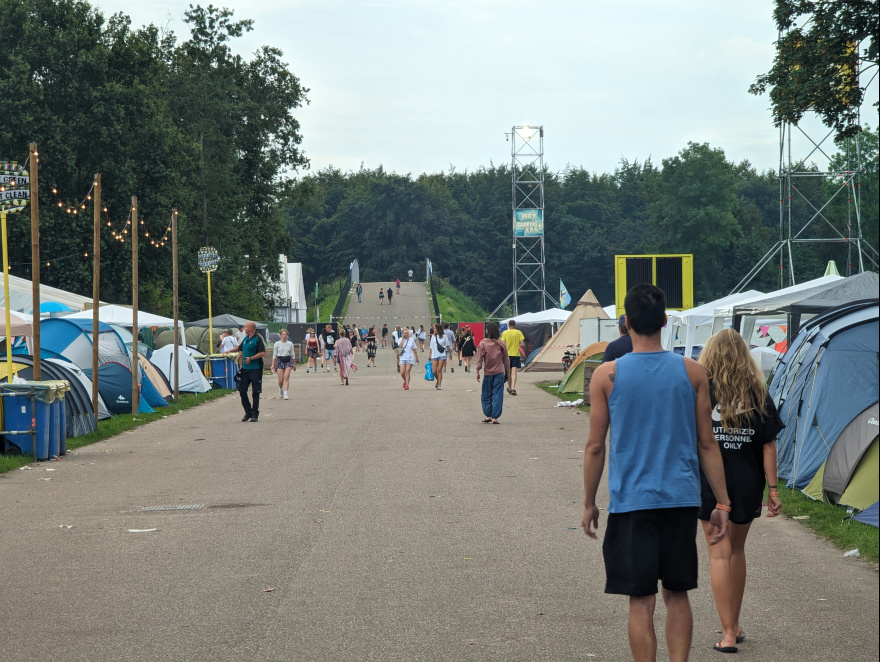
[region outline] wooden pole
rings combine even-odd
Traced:
[[[100,254],[101,248],[100,237],[101,205],[101,175],[96,173],[94,191],[93,236],[93,330],[92,365],[92,405],[96,423],[99,417],[99,341],[100,271]]]
[[[139,369],[138,321],[137,317],[138,311],[138,236],[139,232],[138,223],[137,196],[133,196],[131,206],[131,231],[132,253],[132,326],[133,341],[132,346],[132,414],[137,414],[139,401],[138,383]]]
[[[40,333],[40,270],[39,227],[38,178],[38,152],[37,143],[33,142],[30,145],[29,172],[30,178],[31,241],[32,257],[32,284],[33,336],[33,380],[38,382],[41,378]]]
[[[9,286],[9,271],[8,254],[7,231],[7,212],[3,210],[0,214],[0,227],[2,227],[2,248],[4,289],[5,303],[5,342],[7,369],[7,382],[11,383],[13,379],[12,346],[11,324]]]
[[[176,403],[179,403],[179,347],[181,343],[179,336],[179,302],[178,279],[178,240],[177,235],[178,213],[175,208],[172,212],[172,255],[173,277],[173,296],[174,342],[174,364],[173,368],[174,382],[174,398]]]

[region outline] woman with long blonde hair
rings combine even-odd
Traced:
[[[708,339],[698,359],[708,373],[712,405],[713,431],[721,450],[731,508],[727,535],[720,543],[708,546],[712,587],[717,610],[722,624],[723,637],[713,648],[719,652],[736,653],[738,644],[745,640],[745,634],[739,623],[746,578],[745,543],[752,521],[760,516],[765,480],[769,489],[767,517],[774,517],[781,511],[776,474],[776,436],[784,427],[773,402],[768,394],[760,368],[750,355],[748,346],[739,333],[731,329],[725,329]],[[717,501],[701,470],[701,506],[698,515],[709,542],[709,517]]]

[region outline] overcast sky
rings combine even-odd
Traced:
[[[733,162],[747,159],[761,171],[779,167],[779,139],[768,112],[769,98],[748,95],[747,86],[771,66],[775,36],[771,0],[704,1],[670,0],[556,0],[540,3],[511,0],[253,0],[243,3],[212,2],[235,9],[237,18],[253,18],[255,30],[239,40],[235,50],[246,56],[265,43],[281,48],[290,68],[309,90],[310,105],[298,111],[304,138],[302,146],[314,171],[332,165],[347,171],[380,166],[401,174],[471,169],[510,161],[510,145],[503,136],[514,124],[544,125],[546,165],[557,171],[570,164],[596,172],[612,172],[622,158],[659,163],[695,141],[722,148]],[[135,26],[151,23],[168,26],[182,39],[189,34],[182,15],[189,3],[176,0],[99,0],[94,3],[108,16],[118,10],[130,15]],[[865,109],[864,121],[877,125],[874,109]]]

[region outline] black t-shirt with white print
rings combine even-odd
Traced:
[[[764,445],[773,441],[785,426],[770,396],[766,395],[765,415],[760,417],[755,413],[751,420],[746,419],[741,428],[725,430],[720,419],[720,408],[715,398],[714,389],[710,388],[711,394],[713,431],[718,442],[723,461],[728,494],[731,501],[730,521],[741,524],[749,523],[760,514],[765,478],[763,460]],[[698,517],[703,520],[708,520],[717,501],[701,468],[701,505]]]

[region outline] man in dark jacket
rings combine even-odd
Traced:
[[[626,315],[621,315],[618,322],[620,337],[609,344],[604,353],[602,364],[619,358],[633,351],[632,340],[628,333],[626,326]]]

